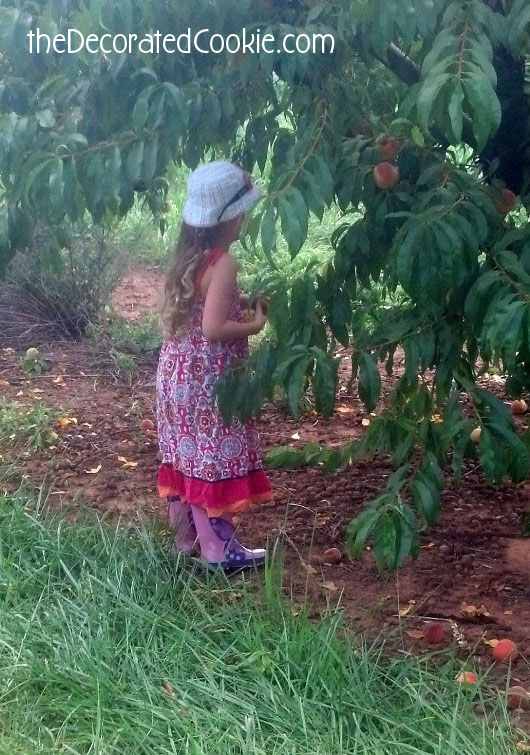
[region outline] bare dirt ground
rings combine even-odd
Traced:
[[[351,519],[383,487],[391,469],[387,458],[364,459],[339,476],[326,476],[320,469],[270,471],[276,499],[240,519],[241,539],[253,547],[280,536],[285,547],[285,587],[296,605],[308,600],[316,616],[326,605],[340,603],[348,624],[371,637],[395,627],[402,652],[426,650],[420,631],[429,617],[446,621],[449,631],[464,654],[473,652],[475,666],[489,667],[491,648],[483,640],[508,637],[517,641],[522,655],[513,667],[514,679],[528,683],[530,650],[530,540],[521,536],[521,519],[530,509],[530,484],[490,486],[471,462],[467,465],[462,486],[457,490],[449,480],[445,489],[441,522],[423,534],[421,559],[402,568],[398,575],[379,577],[369,550],[360,564],[346,558],[334,566],[315,566],[313,558],[332,546],[343,548],[345,528]],[[156,494],[157,452],[156,430],[140,430],[140,421],[154,418],[154,387],[156,363],[142,360],[138,375],[130,382],[114,374],[109,359],[87,344],[61,344],[49,347],[44,354],[53,368],[42,376],[30,377],[19,368],[17,353],[8,349],[0,352],[0,394],[26,404],[40,399],[47,406],[60,407],[62,416],[77,420],[58,429],[58,445],[18,459],[18,470],[43,484],[55,504],[70,508],[88,505],[112,517],[165,517],[165,507]],[[300,445],[312,441],[337,445],[360,435],[367,417],[358,398],[343,389],[334,417],[328,421],[309,415],[297,423],[277,408],[269,407],[259,423],[264,451],[278,445]],[[163,278],[157,272],[134,269],[124,279],[114,297],[114,306],[125,315],[135,319],[143,312],[156,310]],[[8,461],[15,451],[3,448],[0,452]],[[387,391],[392,382],[383,375]],[[502,678],[505,668],[495,672]],[[526,417],[518,420],[524,428]]]

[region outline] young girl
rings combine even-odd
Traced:
[[[259,565],[265,560],[265,551],[245,549],[236,539],[232,518],[235,513],[247,510],[251,504],[272,499],[271,486],[262,468],[258,433],[252,420],[244,424],[234,419],[229,426],[225,425],[218,410],[214,390],[220,376],[233,360],[245,358],[248,354],[247,338],[260,332],[266,324],[266,304],[259,299],[251,322],[242,322],[242,299],[237,284],[237,263],[227,250],[239,238],[242,219],[262,193],[249,175],[230,162],[218,161],[197,168],[188,179],[188,193],[175,260],[166,282],[163,322],[165,330],[157,377],[157,413],[161,463],[158,480],[159,494],[168,499],[170,520],[176,531],[175,546],[180,552],[191,553],[198,539],[203,562],[216,568],[228,569]]]

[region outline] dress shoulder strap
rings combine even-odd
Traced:
[[[204,260],[198,270],[195,281],[195,287],[196,291],[198,291],[207,268],[214,264],[225,254],[225,250],[219,247],[215,247],[208,251]]]

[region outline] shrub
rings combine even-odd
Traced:
[[[121,255],[112,241],[112,231],[103,227],[75,224],[77,226],[52,232],[45,228],[36,233],[29,248],[15,257],[8,270],[7,283],[0,295],[0,312],[4,325],[1,339],[15,341],[23,347],[28,340],[33,345],[58,336],[76,339],[83,337],[89,324],[96,321],[111,295],[119,279],[119,263]]]
[[[86,334],[94,343],[107,346],[117,352],[133,354],[137,356],[155,354],[159,351],[161,344],[161,335],[158,317],[147,313],[134,322],[129,322],[123,317],[113,312],[110,315],[96,324],[92,325],[87,329]]]

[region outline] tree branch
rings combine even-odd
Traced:
[[[419,66],[393,43],[388,46],[386,53],[386,60],[378,58],[381,62],[400,78],[403,82],[410,86],[419,82],[421,77],[421,71]]]

